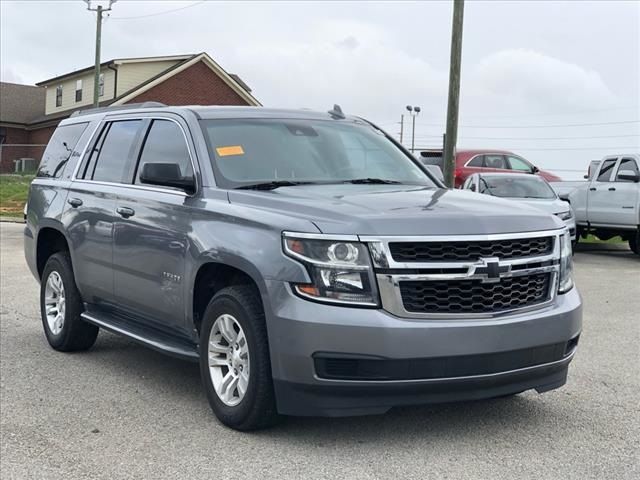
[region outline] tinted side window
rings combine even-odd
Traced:
[[[138,184],[142,183],[139,178],[144,164],[151,163],[171,163],[178,164],[183,178],[193,177],[193,170],[188,149],[182,130],[176,123],[168,120],[154,120],[149,130],[145,140],[136,175],[135,183]]]
[[[90,178],[97,181],[112,182],[123,182],[127,180],[124,178],[127,168],[129,160],[135,148],[137,136],[143,120],[127,120],[125,121],[117,121],[110,124],[98,153],[96,162],[92,173],[87,171],[85,178]]]
[[[75,124],[62,126],[57,128],[50,140],[43,155],[37,174],[38,177],[53,177],[57,178],[61,176],[68,161],[74,153],[74,150],[80,137],[89,123],[79,123]],[[76,156],[79,153],[75,152]]]
[[[479,155],[472,159],[467,165],[467,166],[472,167],[483,167],[483,158],[485,158],[481,155]]]
[[[612,158],[614,159],[608,159],[604,161],[601,169],[598,175],[597,182],[609,182],[611,178],[612,171],[618,159]]]
[[[483,167],[487,168],[498,169],[507,169],[506,161],[503,155],[484,155],[484,163]]]
[[[633,158],[622,158],[621,163],[620,163],[616,177],[616,181],[625,182],[632,182],[629,180],[623,180],[618,178],[619,174],[623,172],[632,172],[639,176],[640,171],[636,162]]]

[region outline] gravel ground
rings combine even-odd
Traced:
[[[625,249],[597,246],[575,256],[577,282],[585,302],[584,333],[565,388],[541,395],[529,392],[508,399],[396,409],[383,416],[341,419],[291,418],[275,429],[250,434],[233,432],[219,424],[211,413],[200,384],[197,366],[155,353],[125,339],[102,332],[92,351],[74,354],[59,354],[48,347],[42,333],[38,310],[38,286],[25,265],[22,250],[22,225],[1,223],[0,386],[0,476],[3,480],[30,478],[85,478],[98,479],[183,478],[300,479],[329,478],[476,479],[549,478],[640,479],[640,374],[640,259]]]

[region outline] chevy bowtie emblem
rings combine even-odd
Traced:
[[[480,277],[483,283],[490,283],[499,282],[502,274],[507,273],[511,271],[511,265],[507,265],[501,264],[499,259],[493,257],[491,258],[481,258],[478,263],[474,266],[475,268],[472,274]]]

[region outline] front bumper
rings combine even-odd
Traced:
[[[575,288],[566,294],[558,296],[554,303],[539,310],[487,319],[434,320],[398,318],[380,309],[349,308],[316,303],[296,297],[285,282],[267,281],[267,316],[273,375],[278,409],[281,414],[336,416],[382,413],[395,406],[488,398],[534,389],[542,392],[562,386],[566,380],[568,366],[575,353],[575,342],[581,330],[582,309],[580,296]],[[563,343],[572,346],[555,361],[529,365],[500,363],[500,370],[476,375],[458,375],[451,377],[358,380],[321,378],[316,369],[313,355],[326,354],[344,358],[353,357],[391,360],[451,362],[461,358],[482,358],[496,353],[508,358],[508,353]]]

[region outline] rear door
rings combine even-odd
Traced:
[[[118,213],[115,220],[113,261],[114,269],[114,290],[119,309],[124,313],[142,322],[164,330],[179,331],[185,328],[184,322],[187,308],[185,270],[186,258],[190,251],[189,240],[193,218],[191,213],[195,199],[179,189],[145,184],[139,179],[142,166],[147,163],[178,163],[183,177],[194,177],[193,147],[187,125],[178,116],[164,115],[147,119],[144,137],[137,158],[137,166],[132,171],[127,185],[119,189],[115,208]]]
[[[622,157],[618,163],[613,184],[607,189],[608,196],[608,200],[611,206],[611,210],[609,218],[612,224],[624,226],[637,226],[639,216],[638,207],[640,191],[640,184],[634,182],[629,180],[624,180],[619,177],[622,172],[627,172],[640,174],[639,166],[636,159],[632,157]]]
[[[611,157],[604,160],[601,165],[596,177],[589,186],[587,212],[589,222],[596,225],[608,225],[612,223],[611,215],[615,207],[613,203],[612,193],[615,189],[614,178],[615,168],[618,162],[618,157]]]
[[[121,183],[128,168],[139,137],[141,121],[106,121],[101,125],[99,134],[90,145],[69,189],[66,208],[63,215],[74,253],[74,270],[75,278],[84,300],[90,303],[100,303],[111,302],[113,295],[112,247],[117,184]]]

